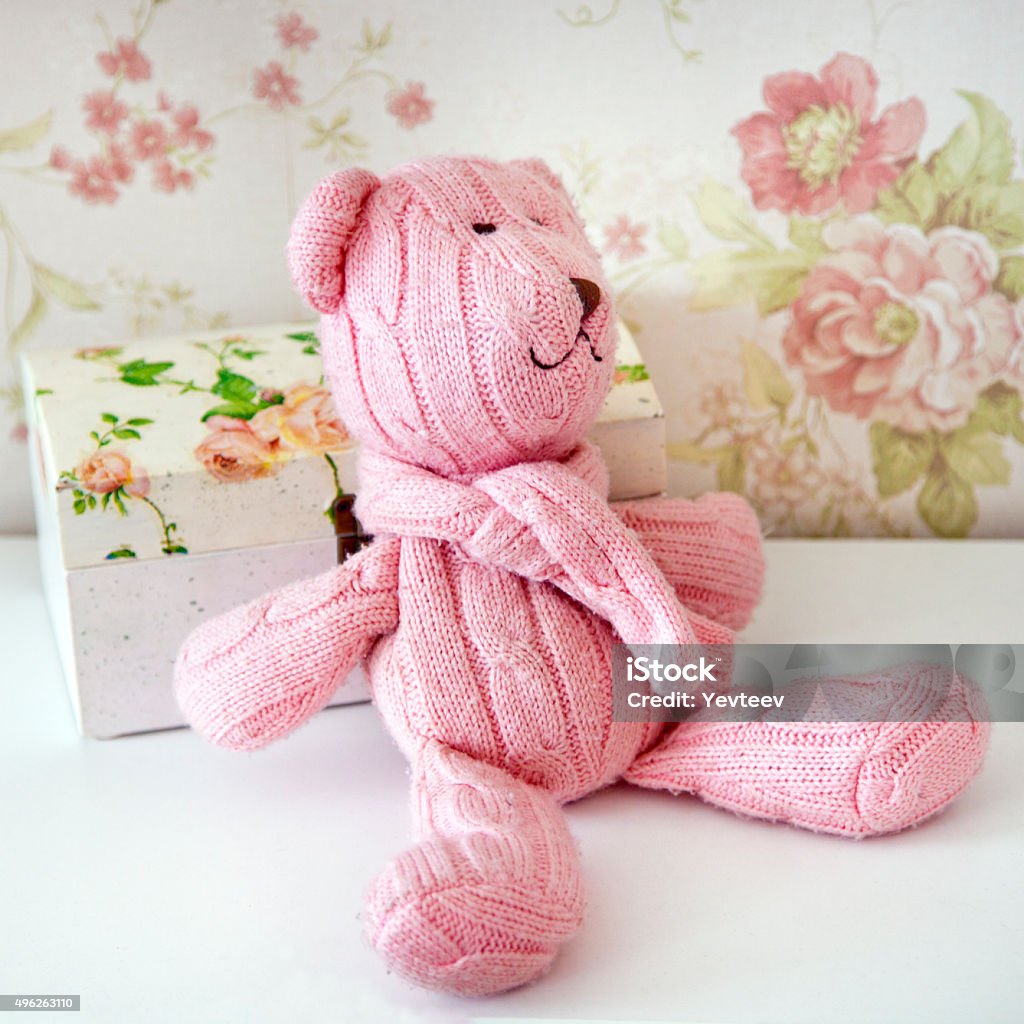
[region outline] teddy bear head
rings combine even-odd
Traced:
[[[533,159],[501,163],[479,158],[441,157],[403,165],[381,179],[364,169],[350,168],[323,179],[295,219],[287,254],[294,281],[308,302],[322,314],[321,341],[325,368],[343,421],[364,446],[458,480],[525,461],[561,458],[580,442],[600,411],[614,372],[615,322],[610,292],[597,255],[563,185],[543,162]]]

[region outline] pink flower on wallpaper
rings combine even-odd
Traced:
[[[430,121],[433,116],[434,101],[425,97],[425,84],[416,82],[409,82],[404,90],[400,92],[394,92],[389,95],[387,109],[398,121],[401,126],[410,130],[420,124]]]
[[[792,321],[782,341],[788,363],[803,371],[809,394],[822,396],[835,410],[881,419],[907,431],[949,430],[964,424],[980,392],[1006,372],[1020,356],[1024,340],[1020,315],[1005,297],[991,289],[998,270],[998,259],[984,235],[957,227],[942,227],[927,234],[905,224],[884,225],[870,215],[827,224],[823,237],[833,251],[812,270],[792,307]]]
[[[849,213],[864,213],[872,207],[879,191],[893,182],[916,152],[925,128],[925,110],[920,100],[912,98],[888,107],[874,120],[878,80],[874,69],[864,59],[841,52],[822,68],[819,77],[795,71],[773,75],[764,80],[763,95],[769,110],[755,114],[732,129],[743,150],[742,174],[758,209],[775,208],[787,213],[817,214],[843,204]]]
[[[638,258],[646,252],[646,247],[642,239],[648,230],[646,225],[632,223],[626,215],[622,214],[614,221],[604,228],[606,241],[603,251],[615,255],[622,261]]]
[[[164,158],[155,162],[153,168],[153,185],[155,189],[169,194],[173,193],[179,188],[192,189],[195,181],[194,174],[185,168],[176,168],[169,159]]]
[[[276,34],[281,46],[285,49],[296,47],[303,51],[308,51],[311,45],[318,37],[318,31],[306,23],[298,12],[291,12],[286,14],[279,15],[276,21]]]
[[[211,147],[214,141],[214,135],[210,132],[199,128],[199,113],[196,107],[190,104],[184,104],[171,114],[171,119],[175,126],[171,141],[176,147],[183,148],[191,146],[197,151],[203,152]]]
[[[131,125],[129,146],[132,156],[139,161],[154,159],[162,156],[166,150],[168,143],[168,139],[165,127],[159,120],[137,120]]]
[[[298,80],[293,76],[288,74],[279,62],[271,61],[264,68],[255,70],[252,92],[257,99],[265,100],[273,110],[282,110],[287,105],[298,105],[302,102],[298,89]]]
[[[133,39],[119,38],[111,51],[102,52],[97,55],[97,61],[105,74],[112,77],[120,75],[133,83],[149,79],[151,74],[151,63],[138,48],[137,42]]]
[[[69,183],[69,191],[89,203],[96,204],[113,204],[117,199],[119,194],[113,183],[113,174],[109,162],[101,156],[95,156],[86,161],[75,161],[71,166],[71,177]]]
[[[121,183],[130,183],[134,175],[134,168],[123,146],[118,143],[110,143],[106,158],[106,163],[111,180]]]
[[[28,428],[26,422],[19,421],[11,428],[9,436],[10,440],[16,443],[26,443],[28,439]]]
[[[87,95],[83,98],[82,105],[87,114],[86,127],[92,131],[110,135],[116,134],[124,118],[128,116],[129,110],[128,106],[116,98],[113,92],[101,90]]]
[[[65,147],[58,145],[52,147],[48,161],[48,165],[55,170],[66,170],[71,167],[72,157],[69,151]]]
[[[749,472],[748,495],[763,509],[777,509],[781,506],[795,510],[817,503],[826,484],[826,477],[816,460],[809,455],[805,448],[799,447],[783,452],[774,438],[762,438],[759,443],[752,444],[747,451],[747,461]]]

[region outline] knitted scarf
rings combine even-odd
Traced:
[[[696,643],[696,636],[673,590],[635,534],[618,519],[601,493],[607,493],[607,475],[600,455],[591,444],[582,444],[562,461],[522,463],[461,483],[366,449],[361,453],[360,483],[355,509],[363,526],[372,534],[433,539],[455,545],[476,561],[503,568],[528,580],[549,582],[611,624],[623,642],[631,645]]]

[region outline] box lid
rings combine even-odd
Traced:
[[[323,375],[315,324],[306,322],[265,325],[68,350],[38,350],[22,357],[28,414],[49,508],[40,511],[57,519],[63,565],[70,570],[119,560],[160,558],[332,536],[330,509],[336,496],[354,489],[356,447],[337,416]],[[662,443],[643,455],[651,464],[642,478],[618,452],[619,476],[631,476],[618,491],[652,493],[664,487],[662,410],[633,340],[621,326],[615,382],[594,437],[601,445],[600,427],[617,425],[616,444],[623,446],[621,426],[632,420],[659,423]]]

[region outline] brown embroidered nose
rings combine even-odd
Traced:
[[[601,293],[599,287],[593,282],[586,279],[574,278],[570,278],[571,282],[575,287],[578,294],[583,304],[583,317],[588,316],[597,306],[601,299]]]

